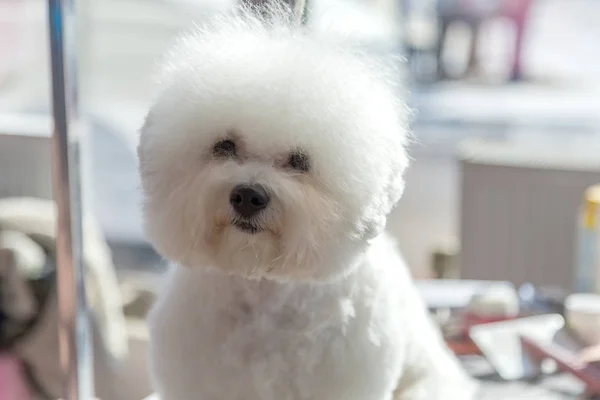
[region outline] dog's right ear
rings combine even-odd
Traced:
[[[144,141],[145,133],[152,125],[154,120],[154,114],[151,109],[147,114],[142,125],[139,130],[138,139],[137,152],[138,162],[142,162],[143,153],[142,151],[142,142]]]
[[[153,109],[149,110],[144,119],[144,121],[140,129],[140,136],[153,124],[154,118],[154,114]]]

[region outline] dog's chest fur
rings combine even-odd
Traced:
[[[332,399],[359,400],[388,400],[400,374],[404,351],[401,316],[401,302],[398,296],[398,280],[393,272],[388,276],[381,276],[390,266],[371,267],[368,260],[362,270],[349,278],[334,284],[305,284],[247,280],[204,270],[190,270],[177,267],[173,272],[166,291],[151,314],[150,321],[152,345],[151,353],[153,372],[163,400],[328,400]]]

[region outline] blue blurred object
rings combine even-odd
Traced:
[[[535,314],[555,313],[563,315],[565,310],[564,303],[568,293],[559,287],[537,287],[530,283],[525,283],[518,287],[518,293],[520,301],[522,314],[530,315]]]

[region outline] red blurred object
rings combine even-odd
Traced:
[[[447,339],[446,343],[451,350],[458,356],[469,355],[480,355],[482,354],[478,346],[474,342],[469,339],[464,339],[460,340],[456,339]]]
[[[502,6],[502,10],[505,15],[510,16],[514,16],[518,18],[522,18],[523,14],[528,13],[535,0],[504,0]]]
[[[556,345],[542,345],[527,337],[522,336],[521,341],[524,348],[530,356],[540,362],[548,358],[553,360],[557,363],[559,370],[569,373],[580,379],[586,385],[588,394],[600,394],[600,368],[595,364],[587,364],[582,362],[575,353],[569,351]]]
[[[469,332],[471,328],[477,325],[510,320],[515,319],[515,317],[487,317],[479,315],[475,313],[466,311],[462,314],[457,322],[457,332],[455,335],[451,335],[445,338],[446,343],[451,350],[457,355],[481,355],[482,353],[476,344],[470,339]]]
[[[516,29],[514,55],[512,65],[512,70],[511,74],[513,80],[519,80],[522,76],[522,64],[523,44],[526,31],[528,18],[533,4],[535,0],[506,0],[503,9],[503,14],[512,20]]]
[[[26,400],[31,398],[31,394],[28,389],[21,361],[17,357],[10,354],[0,354],[0,400]]]
[[[466,311],[463,317],[463,325],[462,334],[466,337],[468,337],[469,330],[474,326],[489,323],[511,320],[515,319],[517,317],[508,317],[504,316],[500,317],[482,316],[478,314],[472,312]]]

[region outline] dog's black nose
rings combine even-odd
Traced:
[[[242,216],[247,218],[256,214],[267,207],[270,199],[268,194],[262,186],[256,185],[237,185],[232,191],[230,197],[230,203],[236,212]]]

